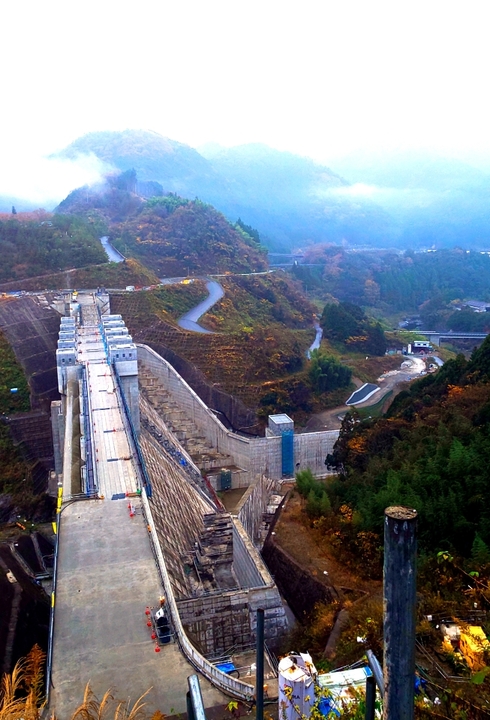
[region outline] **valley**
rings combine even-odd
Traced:
[[[490,60],[487,3],[340,3],[146,2],[137,4],[4,3],[2,44],[5,95],[0,146],[0,673],[0,720],[247,720],[441,720],[490,720],[490,104],[485,90]]]
[[[324,668],[355,661],[358,650],[352,638],[365,632],[370,648],[381,653],[380,565],[380,515],[388,504],[407,504],[419,510],[424,614],[437,606],[444,613],[467,618],[470,609],[457,573],[478,573],[478,581],[469,587],[486,619],[488,529],[479,463],[485,464],[487,341],[467,361],[455,352],[457,334],[486,333],[490,325],[470,304],[474,292],[484,306],[490,271],[485,254],[450,250],[434,253],[354,252],[330,243],[311,245],[288,267],[270,269],[262,237],[242,221],[230,223],[209,205],[170,194],[146,200],[135,192],[127,175],[92,193],[85,191],[83,211],[77,193],[68,198],[61,215],[7,218],[3,240],[9,248],[12,270],[1,287],[2,327],[25,371],[31,388],[31,406],[41,408],[51,394],[49,361],[41,378],[41,361],[30,357],[17,308],[36,303],[33,321],[41,338],[49,325],[48,314],[65,306],[68,288],[105,288],[112,312],[124,317],[130,336],[167,360],[228,428],[249,441],[263,438],[269,415],[286,414],[294,420],[297,436],[340,430],[339,442],[322,459],[324,478],[303,496],[294,485],[263,555],[280,568],[286,561],[311,589],[297,602],[283,591],[299,622],[286,644],[313,648]],[[13,414],[5,433],[5,452],[13,457],[12,437],[22,451],[18,466],[7,466],[9,488],[16,489],[4,514],[11,523],[17,514],[36,524],[51,513],[47,480],[26,452],[40,452],[25,438],[36,421],[40,439],[45,418]],[[417,314],[422,325],[446,334],[452,345],[437,349],[438,361],[401,353],[421,337],[398,326],[404,316]],[[68,254],[57,269],[50,251],[60,239],[59,228],[77,228],[77,243],[85,239],[95,255]],[[23,237],[24,266],[12,250],[12,236]],[[434,563],[449,543],[451,560],[435,574]],[[431,625],[428,652],[437,658],[438,639]],[[368,399],[349,406],[346,401],[364,387]],[[39,233],[47,250],[43,258],[32,251]],[[450,587],[436,598],[435,577]],[[13,400],[6,391],[0,399],[5,405]],[[115,248],[111,259],[97,254]],[[29,348],[38,348],[38,339],[30,338]],[[448,512],[454,525],[439,519]],[[435,670],[426,663],[423,670],[430,676]]]

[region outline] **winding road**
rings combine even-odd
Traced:
[[[352,402],[359,391],[355,392],[345,405],[313,416],[308,423],[306,429],[335,429],[340,425],[339,413],[345,413],[353,405],[364,407],[377,403],[391,390],[400,383],[412,380],[420,375],[425,369],[425,361],[415,356],[405,357],[399,370],[392,370],[378,378],[379,386],[373,385],[368,388],[369,392],[365,394],[359,393],[359,400]],[[217,281],[206,278],[206,287],[209,293],[207,297],[182,316],[177,322],[182,329],[203,334],[214,334],[213,332],[201,326],[198,321],[207,312],[224,296],[224,289]],[[124,256],[111,245],[107,236],[99,238],[110,260],[114,262],[121,262],[125,260]],[[314,341],[305,354],[310,358],[313,351],[320,348],[323,332],[318,322],[314,321],[314,325],[316,333]],[[161,284],[181,282],[183,278],[161,278]],[[439,358],[435,358],[435,362],[439,365],[443,364]],[[268,274],[267,273],[249,273],[252,274]]]
[[[177,321],[179,326],[186,330],[206,334],[212,334],[213,331],[207,330],[198,324],[198,320],[220,299],[224,296],[224,291],[222,287],[217,281],[211,280],[207,280],[206,287],[209,293],[208,297],[202,301],[196,306],[186,313]]]
[[[125,257],[117,250],[113,247],[109,241],[108,236],[102,236],[100,239],[101,244],[107,255],[109,259],[109,261],[119,263],[124,261]]]
[[[321,341],[323,336],[323,330],[317,321],[315,320],[314,325],[316,332],[315,340],[309,348],[306,354],[308,359],[312,358],[311,357],[311,353],[315,350],[320,348]]]

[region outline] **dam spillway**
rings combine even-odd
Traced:
[[[79,293],[75,320],[63,320],[57,357],[58,379],[62,400],[52,404],[52,413],[56,462],[59,472],[57,579],[54,601],[50,707],[60,716],[67,716],[81,698],[88,679],[99,697],[110,687],[135,699],[152,685],[151,707],[165,712],[185,710],[186,677],[199,669],[204,700],[207,707],[224,702],[222,693],[206,679],[239,698],[253,697],[253,675],[244,682],[230,677],[216,669],[213,659],[234,649],[245,653],[255,646],[256,611],[260,606],[266,611],[266,635],[271,644],[279,639],[288,625],[278,590],[239,518],[226,514],[190,457],[153,406],[139,393],[136,348],[126,336],[111,342],[104,328],[122,321],[108,317],[108,304],[91,293]],[[145,608],[164,595],[172,618],[175,641],[156,654],[145,623]],[[257,512],[267,503],[267,496],[258,492],[253,497],[261,497]],[[263,481],[248,474],[249,483]]]
[[[82,700],[86,683],[90,680],[92,688],[99,698],[110,688],[123,700],[130,694],[132,701],[152,687],[148,707],[166,712],[172,707],[179,711],[185,709],[186,678],[195,671],[182,654],[177,643],[170,643],[162,653],[155,653],[146,624],[145,607],[156,603],[164,591],[156,566],[141,498],[132,496],[133,516],[128,512],[126,494],[141,489],[142,482],[114,372],[108,360],[100,332],[100,320],[94,295],[81,296],[81,322],[77,328],[76,361],[59,371],[66,378],[60,411],[64,421],[62,472],[59,483],[63,496],[58,515],[57,583],[54,597],[54,624],[50,686],[50,708],[60,717],[68,717]],[[203,677],[201,685],[206,706],[223,702],[223,695]],[[94,470],[93,488],[80,471],[84,459],[91,458]],[[85,372],[88,392],[85,408],[82,391]],[[80,437],[91,446],[80,453]],[[170,675],[163,669],[168,662],[174,669]],[[87,433],[87,417],[92,432]]]

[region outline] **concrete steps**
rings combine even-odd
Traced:
[[[198,427],[166,390],[161,381],[150,373],[143,366],[139,373],[139,382],[150,402],[163,420],[170,431],[186,450],[199,469],[206,471],[215,470],[234,465],[232,458],[228,455],[219,452],[209,445],[205,437],[201,435]]]

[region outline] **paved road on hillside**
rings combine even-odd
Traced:
[[[312,351],[320,348],[321,341],[323,336],[323,330],[318,322],[314,322],[314,325],[316,332],[315,340],[314,341],[307,351],[306,355],[310,360]]]
[[[209,293],[208,297],[182,316],[178,321],[178,325],[183,329],[206,334],[212,333],[212,331],[206,329],[198,324],[198,320],[220,299],[224,296],[224,291],[221,285],[217,282],[213,280],[209,280],[205,283]]]
[[[377,380],[379,384],[380,390],[369,397],[367,401],[359,403],[356,407],[368,407],[376,404],[400,383],[408,382],[420,376],[425,369],[425,364],[423,359],[415,356],[405,356],[399,370],[392,370],[380,376]],[[341,419],[345,413],[354,409],[346,404],[335,408],[316,413],[310,417],[306,426],[301,432],[310,432],[339,429],[341,424]],[[361,381],[358,386],[362,386]]]
[[[125,259],[123,255],[110,244],[108,236],[104,236],[99,239],[108,257],[111,262],[117,262],[115,263],[123,262]]]

